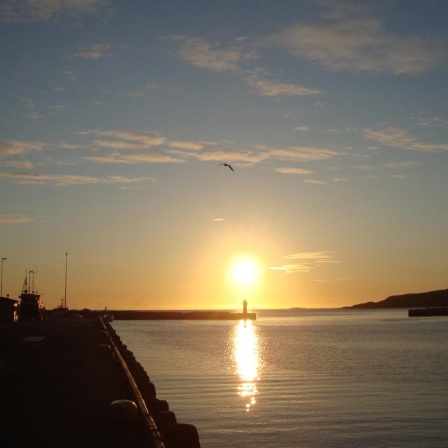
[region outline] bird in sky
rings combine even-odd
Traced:
[[[225,163],[221,163],[218,165],[222,165],[227,167],[231,170],[234,171],[234,170],[230,164]]]

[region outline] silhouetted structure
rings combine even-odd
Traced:
[[[17,313],[18,301],[7,297],[0,297],[0,322],[15,322],[17,319]]]
[[[217,311],[148,311],[126,310],[113,310],[112,312],[115,320],[239,320],[243,319],[250,320],[256,320],[256,313],[248,313],[244,316],[243,312]]]
[[[40,299],[40,295],[35,287],[34,282],[34,271],[29,271],[25,278],[22,290],[22,293],[18,296],[21,300],[18,308],[19,320],[42,320],[46,318],[44,303]],[[28,286],[28,274],[30,278],[30,283]]]
[[[410,309],[408,312],[408,316],[411,317],[421,317],[442,316],[448,316],[448,308],[446,307],[435,307],[433,308],[420,308]]]

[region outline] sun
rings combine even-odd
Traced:
[[[233,261],[231,265],[231,276],[234,282],[240,285],[244,286],[248,286],[254,284],[257,278],[258,274],[258,268],[257,263],[253,260],[249,258],[240,258]]]

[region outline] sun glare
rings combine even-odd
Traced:
[[[234,261],[231,268],[231,274],[233,279],[237,284],[244,285],[252,285],[256,280],[258,273],[258,268],[256,262],[248,258],[242,258]]]

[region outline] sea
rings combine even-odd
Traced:
[[[158,398],[167,400],[178,422],[194,424],[198,430],[202,448],[251,447],[275,448],[420,447],[425,448],[448,447],[448,317],[408,317],[406,309],[382,310],[356,310],[350,309],[308,310],[259,310],[255,321],[114,321],[112,325],[155,384]]]

